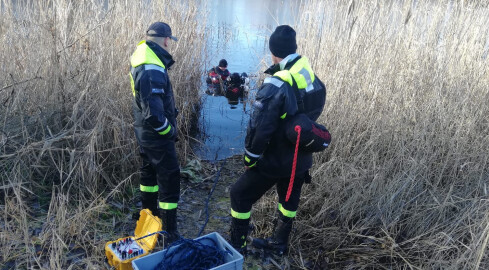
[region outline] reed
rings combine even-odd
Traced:
[[[176,0],[154,1],[68,1],[60,0],[38,1],[18,1],[0,0],[0,41],[3,45],[0,54],[0,100],[2,107],[0,114],[0,176],[0,228],[0,261],[8,268],[70,269],[101,268],[103,260],[103,244],[108,239],[100,236],[115,230],[113,225],[104,223],[108,203],[114,198],[127,202],[127,198],[119,195],[134,192],[133,185],[139,165],[137,149],[132,127],[132,96],[129,83],[129,58],[151,22],[160,20],[168,22],[179,41],[174,44],[172,53],[177,62],[169,72],[180,112],[179,123],[181,160],[185,160],[189,147],[189,134],[192,116],[196,113],[199,103],[198,86],[201,76],[201,62],[199,58],[205,46],[200,23],[206,18],[198,12],[198,4],[192,0],[185,3]],[[86,254],[75,256],[80,249]]]
[[[333,145],[324,153],[315,155],[315,165],[312,169],[313,183],[304,188],[295,231],[292,236],[290,257],[293,267],[323,269],[489,269],[487,246],[489,238],[488,172],[489,144],[489,75],[487,70],[489,42],[489,12],[487,3],[463,1],[327,1],[311,0],[304,2],[297,26],[299,53],[309,57],[316,73],[328,87],[327,105],[320,120],[333,134]],[[116,220],[107,222],[107,209],[121,201],[126,205],[133,192],[139,162],[132,127],[131,93],[128,80],[128,59],[149,24],[157,20],[167,21],[180,39],[173,54],[177,62],[170,73],[181,115],[178,120],[181,137],[179,152],[183,161],[191,151],[189,145],[192,114],[196,113],[199,100],[197,93],[205,45],[201,30],[203,15],[198,12],[196,2],[184,3],[174,0],[139,2],[117,1],[104,5],[103,1],[16,1],[0,0],[0,42],[4,45],[0,53],[0,101],[3,107],[0,111],[0,246],[0,260],[6,268],[76,269],[102,268],[103,245],[117,227]],[[273,226],[269,222],[276,207],[273,192],[255,207],[258,234],[268,234]]]

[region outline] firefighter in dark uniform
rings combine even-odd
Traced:
[[[276,28],[269,40],[269,47],[272,54],[273,65],[265,72],[273,76],[265,79],[263,84],[257,93],[256,100],[253,105],[253,112],[248,126],[245,145],[244,163],[247,170],[232,187],[230,192],[232,221],[231,226],[231,244],[241,252],[246,252],[247,238],[252,205],[268,190],[275,185],[278,193],[278,215],[273,235],[265,239],[254,238],[252,244],[257,247],[267,249],[277,253],[282,254],[287,251],[289,236],[299,203],[302,185],[310,180],[308,171],[312,165],[312,153],[298,152],[296,175],[289,201],[285,201],[288,186],[291,173],[295,147],[285,136],[285,123],[293,116],[298,113],[304,113],[313,121],[317,120],[324,108],[326,97],[326,88],[313,72],[307,58],[296,54],[296,32],[289,25],[283,25]]]
[[[176,119],[178,112],[175,106],[174,95],[167,71],[173,65],[174,61],[168,51],[172,42],[178,40],[172,35],[170,26],[162,22],[155,22],[147,29],[146,40],[141,41],[131,57],[130,79],[134,100],[133,106],[135,121],[134,126],[142,160],[140,187],[143,209],[148,209],[161,218],[164,230],[168,232],[166,245],[179,238],[177,227],[177,205],[180,194],[180,170],[175,147],[175,142],[177,134],[177,124]]]

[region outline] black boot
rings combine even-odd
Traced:
[[[247,242],[246,242],[249,230],[249,219],[238,219],[233,217],[232,219],[230,231],[231,239],[231,244],[237,251],[243,255],[246,255],[247,249]]]
[[[142,194],[141,199],[142,205],[142,209],[149,209],[155,217],[156,216],[158,215],[157,201],[158,199],[158,193],[146,193],[146,192]]]
[[[174,242],[180,239],[181,238],[178,232],[177,227],[177,208],[169,210],[159,209],[159,216],[162,222],[162,229],[168,233],[165,236],[164,247],[166,248],[172,244]]]
[[[251,244],[255,247],[269,250],[278,254],[278,255],[282,255],[287,252],[288,248],[288,244],[290,232],[291,232],[294,218],[285,217],[279,211],[277,222],[272,237],[266,238],[267,239],[259,238],[254,238]]]
[[[141,196],[142,209],[148,209],[151,211],[152,215],[157,216],[158,214],[157,201],[158,197],[158,193],[150,193],[144,192]],[[140,216],[140,210],[132,214],[132,219],[135,220],[139,220]]]

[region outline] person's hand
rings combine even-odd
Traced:
[[[244,160],[243,158],[244,164],[246,168],[247,169],[251,168],[255,166],[259,158],[257,157],[253,157],[245,153],[244,156]]]

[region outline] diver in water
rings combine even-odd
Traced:
[[[249,80],[246,73],[242,73],[240,76],[240,74],[235,72],[230,75],[228,83],[228,86],[226,90],[225,95],[228,100],[229,104],[232,105],[231,108],[237,108],[232,106],[239,104],[239,100],[242,100],[244,96],[248,93],[248,86]]]
[[[215,84],[219,84],[219,74],[217,74],[215,69],[214,67],[209,70],[207,80],[206,78],[206,83],[210,85]]]
[[[237,96],[241,96],[243,92],[242,84],[242,80],[240,74],[235,72],[230,75],[230,78],[228,83],[228,87],[226,93],[233,93]]]
[[[249,89],[249,79],[246,73],[242,72],[240,76],[240,74],[235,72],[234,74],[233,72],[229,78],[228,83],[227,92],[233,92],[233,93],[238,95],[238,96],[242,97],[248,93]]]
[[[221,59],[218,66],[214,67],[209,70],[208,75],[206,82],[208,86],[208,90],[205,92],[211,93],[214,95],[224,95],[226,91],[230,73],[227,69],[227,62],[225,59]]]
[[[216,96],[217,95],[223,95],[227,85],[227,82],[222,80],[221,77],[216,71],[217,68],[214,67],[209,70],[208,75],[206,79],[207,86],[206,93],[210,95]]]
[[[215,72],[221,76],[222,81],[226,81],[227,79],[230,75],[230,73],[227,68],[228,64],[226,60],[224,59],[222,59],[219,61],[219,65],[215,68]]]
[[[225,95],[228,100],[228,102],[231,106],[231,108],[236,108],[235,105],[239,104],[239,100],[242,96],[243,92],[241,81],[242,81],[240,76],[239,73],[232,73],[229,78],[228,86],[226,90]]]

